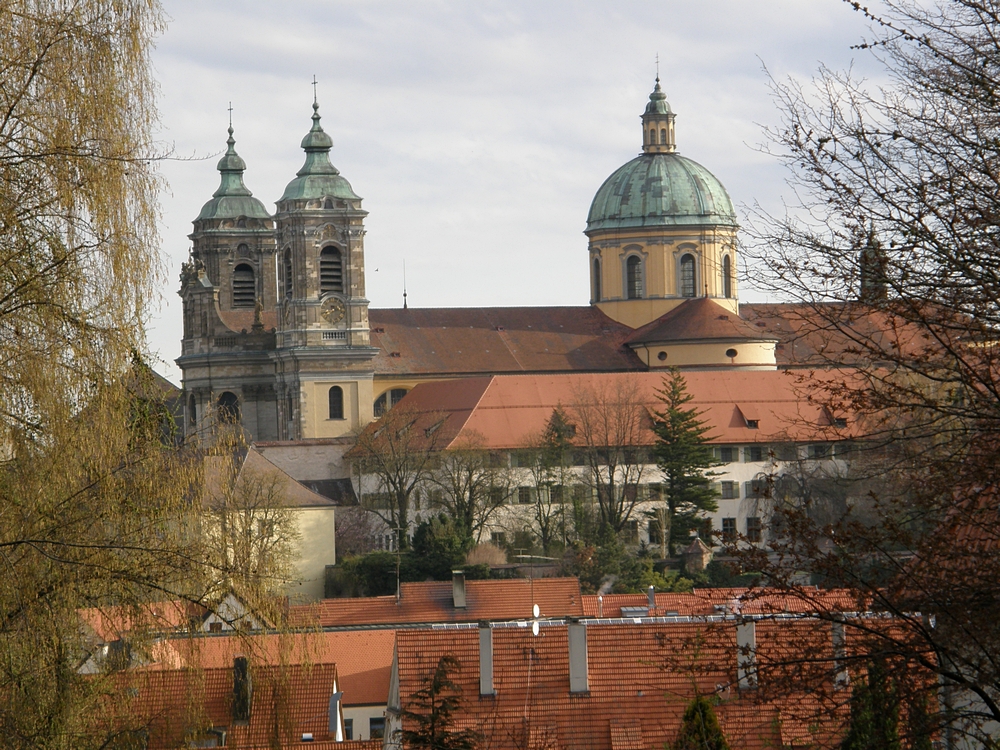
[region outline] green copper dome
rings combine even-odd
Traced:
[[[329,152],[333,145],[332,139],[323,130],[320,124],[319,105],[314,101],[312,118],[313,124],[308,134],[302,139],[301,147],[306,151],[306,161],[295,177],[287,186],[279,201],[307,199],[334,198],[360,201],[361,197],[355,194],[350,184],[329,160]]]
[[[616,170],[597,191],[588,216],[587,231],[665,226],[693,226],[714,225],[737,226],[737,219],[731,199],[721,182],[700,164],[674,153],[644,153]]]
[[[260,200],[252,197],[252,193],[243,183],[243,174],[246,168],[244,160],[236,153],[232,126],[228,128],[227,151],[218,164],[218,169],[221,174],[221,182],[212,199],[204,205],[195,221],[245,217],[263,219],[267,219],[271,216]]]

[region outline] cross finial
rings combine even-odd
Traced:
[[[657,52],[655,56],[656,72],[656,82],[659,82],[659,56]]]
[[[231,101],[230,100],[228,109],[229,115],[229,127],[232,128],[232,115],[233,109]]]
[[[313,77],[312,85],[314,89],[314,104],[318,103],[317,88],[317,80],[315,74]]]

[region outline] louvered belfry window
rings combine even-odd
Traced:
[[[233,307],[238,308],[253,308],[255,304],[256,294],[254,269],[249,265],[245,264],[240,264],[235,267],[233,275]]]
[[[337,292],[343,292],[343,266],[341,253],[337,248],[327,247],[322,250],[320,257],[320,293]]]

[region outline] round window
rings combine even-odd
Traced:
[[[661,361],[665,361],[667,358],[667,353],[664,351],[660,351],[657,356],[658,360]]]
[[[725,353],[727,357],[732,359],[736,357],[738,353],[736,349],[732,348],[730,348]]]

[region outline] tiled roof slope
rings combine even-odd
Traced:
[[[627,339],[629,344],[680,342],[707,340],[774,340],[777,336],[754,325],[708,298],[696,298],[685,302],[650,323],[635,330]]]
[[[223,496],[223,482],[237,480],[239,476],[246,476],[260,479],[267,485],[266,489],[270,491],[270,482],[274,483],[274,499],[278,501],[282,507],[296,508],[327,507],[336,505],[335,501],[306,487],[261,454],[252,446],[242,454],[219,456],[206,456],[205,461],[205,476],[206,502],[213,502]],[[232,461],[238,461],[237,477],[232,476]]]
[[[387,629],[327,632],[298,632],[286,634],[255,635],[249,638],[223,636],[181,637],[162,642],[160,651],[171,650],[174,656],[151,666],[146,669],[171,669],[181,665],[194,668],[217,669],[231,666],[236,656],[246,656],[252,666],[336,664],[345,706],[385,705],[387,701],[391,666],[395,641],[395,631]]]
[[[544,626],[538,638],[522,627],[493,629],[494,698],[479,698],[479,629],[423,631],[411,630],[397,632],[399,692],[404,708],[408,697],[420,689],[442,655],[451,653],[462,666],[452,678],[462,689],[463,701],[456,715],[458,728],[473,728],[486,735],[492,748],[573,748],[577,750],[655,750],[674,740],[687,704],[697,694],[719,696],[718,716],[732,747],[747,750],[783,747],[786,735],[829,740],[846,716],[844,690],[830,706],[816,704],[806,717],[788,712],[776,693],[765,689],[741,693],[736,687],[737,669],[736,621],[709,625],[698,623],[591,624],[587,626],[588,693],[570,694],[567,626]],[[830,649],[828,627],[815,631],[820,640],[811,639],[801,623],[786,622],[779,629],[758,627],[759,654],[767,654],[765,642],[789,643],[790,635],[802,635],[794,646],[811,645],[817,654]]]
[[[662,372],[619,374],[512,375],[418,384],[396,407],[421,415],[418,427],[432,428],[437,448],[452,447],[469,441],[488,449],[520,448],[544,430],[555,408],[560,406],[570,412],[572,405],[602,392],[610,394],[621,384],[638,389],[638,398],[651,409],[662,408],[655,392],[664,385]],[[847,414],[848,426],[836,429],[821,404],[811,402],[797,376],[778,370],[716,371],[684,372],[687,389],[692,398],[690,406],[697,408],[710,426],[709,442],[721,444],[844,439],[856,436],[857,426]],[[813,373],[808,384],[812,394],[820,393],[825,384],[834,384],[852,377],[851,371],[842,370]],[[758,419],[758,427],[750,428],[746,419]],[[649,424],[646,433],[650,445],[654,437]]]
[[[381,350],[374,360],[375,376],[431,375],[438,376],[533,372],[612,372],[644,369],[641,361],[623,343],[633,330],[608,317],[595,307],[440,308],[426,309],[369,309],[372,345]]]
[[[186,734],[196,728],[226,727],[227,746],[253,749],[274,747],[276,739],[280,747],[299,747],[302,733],[312,733],[316,741],[328,741],[328,709],[330,697],[334,691],[337,670],[334,664],[282,666],[263,666],[251,668],[253,696],[249,723],[241,727],[234,723],[231,711],[234,682],[233,667],[202,670],[145,670],[127,673],[122,679],[129,689],[120,698],[118,710],[130,720],[148,728],[148,747],[152,749],[183,747]]]
[[[541,578],[541,579],[477,580],[466,581],[466,608],[453,607],[453,582],[434,582],[402,583],[399,604],[394,596],[339,599],[326,599],[317,604],[292,608],[291,616],[298,622],[328,627],[360,625],[465,622],[527,619],[532,616],[532,605],[537,603],[544,617],[582,616],[584,612],[578,578]]]
[[[918,357],[923,350],[934,351],[934,342],[929,340],[924,330],[893,317],[890,312],[855,303],[749,303],[740,305],[741,317],[764,335],[778,339],[776,358],[779,367],[816,367],[851,366],[860,361],[870,361],[872,352],[899,350]]]

